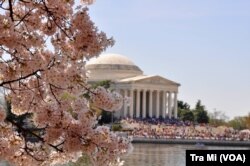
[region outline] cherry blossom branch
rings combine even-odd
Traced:
[[[83,83],[79,82],[79,85],[89,92],[95,95],[96,95],[98,94],[94,92]]]
[[[5,1],[6,0],[2,0],[0,4],[0,8],[5,10],[9,10],[3,7],[2,6]]]
[[[54,146],[58,147],[64,144],[65,142],[66,141],[62,141],[62,142]]]
[[[33,154],[32,155],[30,151],[32,151],[32,149],[27,147],[26,142],[25,144],[25,148],[24,149],[28,156],[29,155],[30,156],[37,161],[41,162],[45,160],[39,159],[35,156]]]
[[[9,84],[23,80],[28,78],[32,76],[38,76],[38,73],[46,70],[44,69],[37,69],[37,70],[31,73],[26,75],[27,76],[22,76],[16,79],[7,81],[4,81],[0,83],[0,87],[2,87],[7,84]],[[53,58],[48,64],[47,69],[49,70],[53,67],[55,63],[53,62],[55,62],[55,58]]]
[[[37,161],[40,161],[41,162],[45,160],[39,159],[30,152],[34,151],[32,149],[28,147],[27,142],[28,142],[26,136],[26,134],[24,134],[23,138],[25,141],[25,145],[24,149],[28,156],[29,155],[30,156]]]
[[[60,106],[61,104],[61,103],[56,96],[52,88],[52,86],[53,85],[49,84],[50,90],[55,99]]]
[[[14,21],[13,13],[12,0],[8,0],[9,4],[9,8],[10,16],[11,20]]]
[[[25,91],[29,90],[35,93],[34,90],[37,89],[38,89],[44,85],[40,85],[32,87],[28,87],[25,85],[23,85],[27,88],[26,89],[22,88],[15,88],[9,87],[5,85],[2,86],[2,87],[9,90],[16,91]],[[21,83],[22,85],[24,84],[22,83]]]
[[[48,70],[55,65],[55,59],[56,61],[55,57],[53,57],[49,64],[47,66]]]
[[[6,81],[2,81],[4,82],[0,83],[0,87],[5,85],[8,84],[22,80],[26,79],[32,76],[33,76],[39,72],[44,71],[44,69],[40,69],[36,70],[36,71],[25,76],[23,76],[17,79]]]
[[[52,19],[56,26],[69,38],[69,40],[73,41],[72,37],[70,37],[66,31],[67,30],[64,30],[62,26],[61,26],[56,22],[56,18],[52,15]]]
[[[49,165],[56,162],[60,163],[65,161],[79,158],[81,155],[71,156],[85,149],[87,154],[91,154],[93,146],[96,150],[94,154],[89,156],[94,165],[105,165],[115,157],[121,154],[124,146],[115,146],[120,144],[125,145],[117,139],[111,139],[112,143],[103,138],[101,130],[109,137],[113,138],[110,132],[104,129],[97,130],[95,114],[91,109],[92,105],[96,104],[97,107],[110,109],[113,108],[113,102],[116,102],[115,108],[120,105],[120,98],[115,98],[107,91],[89,86],[86,82],[86,70],[84,67],[83,61],[101,53],[106,48],[114,43],[106,37],[105,33],[99,31],[89,17],[85,4],[91,0],[82,0],[84,4],[74,10],[76,0],[68,1],[64,3],[59,0],[0,0],[0,10],[3,21],[2,31],[3,31],[0,47],[0,85],[6,93],[7,111],[13,108],[12,113],[5,115],[3,122],[9,129],[2,132],[2,137],[14,136],[14,139],[5,139],[11,145],[13,140],[19,141],[14,146],[10,146],[7,154],[0,148],[1,158],[8,160],[14,164],[19,165]],[[75,97],[63,100],[60,96],[65,93]],[[27,123],[33,125],[27,127],[23,120],[34,120]],[[101,162],[97,161],[95,157],[100,155]],[[102,145],[108,145],[107,150],[104,146]],[[30,137],[36,141],[33,143]],[[118,152],[113,155],[114,150]],[[47,42],[48,38],[52,41]]]
[[[72,88],[63,88],[50,83],[50,85],[54,88],[61,90],[65,90],[70,89]]]
[[[43,143],[46,143],[46,142],[42,137],[35,133],[31,131],[30,130],[23,127],[12,119],[7,117],[6,120],[12,124],[13,125],[17,127],[21,132],[21,133],[25,135],[27,133],[28,133],[35,137],[40,141]],[[47,143],[48,145],[56,150],[56,151],[63,152],[63,150],[57,147],[60,145],[55,145],[48,143]]]
[[[46,103],[46,101],[45,101],[43,96],[42,95],[41,88],[38,88],[39,94],[42,100],[42,101]],[[39,78],[38,74],[37,76],[36,74],[37,86],[39,87],[44,85],[40,85]]]
[[[20,2],[27,3],[31,3],[29,1],[19,0]]]
[[[65,31],[67,30],[64,30],[62,26],[57,23],[56,18],[53,14],[53,12],[51,12],[47,6],[45,1],[44,0],[42,1],[45,8],[45,10],[47,13],[49,19],[51,17],[56,26],[67,36],[69,40],[73,41],[72,37],[68,35],[69,34]]]
[[[30,15],[30,14],[34,9],[35,8],[31,9],[18,21],[18,23],[14,26],[17,26],[24,21],[25,18]],[[17,14],[17,16],[18,16],[18,15]]]

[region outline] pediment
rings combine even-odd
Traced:
[[[160,76],[147,76],[143,75],[145,76],[138,76],[130,78],[128,78],[118,81],[121,82],[129,82],[133,83],[148,84],[166,85],[171,85],[180,86],[180,84],[173,81],[172,81]]]
[[[154,76],[146,78],[145,78],[135,81],[135,83],[140,83],[151,84],[155,84],[170,85],[175,85],[179,86],[179,84],[175,82],[172,81],[160,76]]]

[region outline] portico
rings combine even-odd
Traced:
[[[179,84],[176,83],[159,76],[139,76],[127,79],[123,79],[115,83],[115,88],[125,97],[130,97],[130,103],[128,104],[125,103],[119,114],[115,114],[120,118],[128,117],[133,118],[173,118],[171,117],[177,118],[177,98],[178,88]]]
[[[87,63],[87,68],[90,72],[89,81],[96,82],[106,80],[112,80],[111,89],[115,90],[121,94],[124,98],[129,97],[131,102],[127,103],[125,101],[122,109],[116,112],[115,115],[116,118],[124,118],[128,117],[133,118],[177,118],[177,99],[178,89],[180,84],[160,76],[156,75],[144,75],[141,69],[126,57],[121,55],[113,54],[109,54],[101,56],[88,64]]]

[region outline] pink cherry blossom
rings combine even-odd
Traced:
[[[5,120],[6,116],[6,112],[2,106],[0,106],[0,122],[3,122]]]
[[[101,87],[93,89],[87,83],[87,79],[85,65],[87,60],[98,55],[108,47],[114,44],[113,39],[107,37],[105,33],[99,31],[89,17],[87,5],[93,3],[93,0],[81,0],[82,2],[77,8],[74,0],[45,0],[33,1],[27,0],[23,1],[19,0],[0,0],[0,88],[4,89],[6,93],[5,97],[10,105],[7,110],[0,107],[0,158],[8,161],[14,165],[50,165],[61,164],[76,160],[83,155],[88,157],[94,165],[107,165],[118,163],[118,157],[126,152],[130,146],[129,140],[117,136],[106,127],[98,126],[96,113],[90,109],[90,104],[107,111],[115,111],[121,108],[124,100],[121,95],[115,92],[111,92]],[[14,118],[8,118],[10,113],[22,117],[27,116],[28,118],[22,121]],[[84,96],[84,94],[90,94],[90,98]],[[10,112],[7,117],[6,111]]]

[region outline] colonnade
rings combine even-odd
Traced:
[[[171,118],[177,118],[177,92],[164,90],[140,89],[120,89],[119,92],[124,96],[122,97],[127,97],[131,98],[129,104],[124,103],[123,107],[120,112],[119,115],[120,117],[141,118],[160,118],[160,117],[165,119],[166,117]]]

